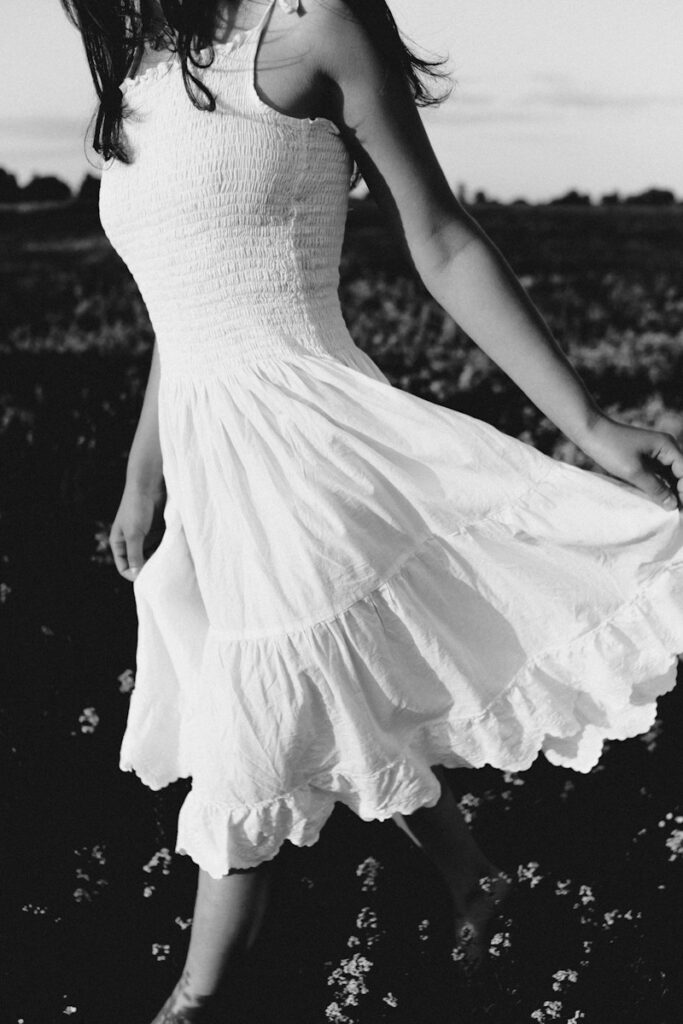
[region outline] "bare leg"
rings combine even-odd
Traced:
[[[207,1013],[217,993],[225,986],[230,968],[234,969],[241,956],[250,950],[257,936],[267,906],[270,889],[272,862],[265,862],[254,869],[230,874],[216,880],[200,869],[189,948],[183,972],[171,995],[151,1024],[192,1024],[207,1020]]]
[[[459,941],[467,951],[467,958],[472,964],[480,961],[485,955],[488,944],[487,926],[496,912],[496,907],[504,899],[510,884],[500,869],[495,866],[478,846],[469,830],[446,780],[444,770],[439,765],[433,769],[442,786],[441,798],[433,808],[424,807],[396,821],[440,871],[450,891],[454,906],[456,933]]]

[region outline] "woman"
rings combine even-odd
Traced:
[[[157,335],[148,386],[110,539],[118,572],[133,582],[139,625],[136,681],[120,763],[153,789],[190,775],[194,783],[180,813],[177,847],[200,865],[197,898],[185,971],[155,1022],[203,1021],[233,965],[257,935],[268,895],[269,867],[284,841],[312,845],[338,799],[365,819],[394,819],[439,867],[453,899],[454,927],[468,964],[481,963],[508,880],[471,838],[444,779],[443,767],[528,768],[541,750],[551,762],[587,772],[598,762],[604,738],[626,738],[652,726],[658,696],[672,687],[683,638],[681,484],[683,453],[672,436],[615,422],[597,407],[498,251],[452,195],[415,108],[431,99],[425,82],[439,71],[406,50],[383,0],[149,0],[139,13],[131,0],[63,0],[81,30],[101,103],[94,141],[106,158],[99,205],[105,230],[138,281]],[[567,466],[479,421],[399,391],[351,340],[336,299],[339,257],[353,162],[384,209],[402,225],[416,268],[431,293],[551,420],[614,478]],[[166,532],[150,558],[153,523],[163,507]]]

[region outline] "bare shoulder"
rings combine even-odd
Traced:
[[[361,22],[353,11],[352,5],[345,0],[300,0],[299,10],[303,17],[308,19],[309,29],[314,30],[324,29],[329,31],[337,29],[352,32],[361,28]],[[371,4],[377,0],[365,0]]]
[[[343,0],[290,0],[285,4],[275,3],[269,22],[269,28],[264,41],[274,50],[296,53],[311,67],[317,64],[317,70],[333,70],[344,65],[345,58],[356,53],[370,41],[362,22],[354,13],[351,5]],[[363,0],[371,6],[383,6],[382,0]]]
[[[366,74],[378,57],[376,41],[363,23],[345,0],[304,0],[300,5],[300,31],[321,70],[335,78],[352,75],[362,68]],[[374,6],[379,12],[381,5],[375,0],[365,0],[371,11]]]
[[[357,15],[346,0],[301,0],[298,31],[306,36],[306,48],[312,65],[333,87],[328,91],[334,102],[334,119],[370,190],[389,215],[400,222],[414,256],[433,246],[432,240],[445,224],[461,223],[466,219],[447,181],[425,130],[406,71],[407,55],[389,9],[383,0],[361,0],[363,6]]]
[[[293,107],[309,105],[314,111],[335,121],[340,127],[357,128],[359,115],[368,113],[367,95],[378,95],[387,83],[391,62],[383,58],[377,45],[377,37],[381,38],[381,17],[387,10],[384,0],[362,0],[367,6],[358,17],[353,5],[342,0],[289,0],[285,3],[275,3],[264,45],[264,65],[273,70],[270,77],[262,76],[262,80],[281,101],[287,96]],[[404,87],[404,103],[412,102]]]

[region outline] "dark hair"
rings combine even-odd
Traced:
[[[106,159],[113,158],[129,163],[130,159],[122,139],[123,99],[119,86],[126,75],[139,48],[148,36],[150,28],[147,12],[140,13],[134,0],[61,0],[66,13],[81,34],[91,74],[99,101],[93,133],[92,148]],[[171,49],[179,55],[185,89],[196,108],[212,111],[216,108],[215,97],[189,69],[209,66],[213,60],[213,36],[218,0],[159,0],[166,22],[166,35]],[[418,107],[442,103],[451,90],[436,96],[429,87],[437,80],[449,79],[444,59],[430,60],[417,56],[405,43],[385,0],[344,0],[350,12],[364,26],[384,57],[403,70]],[[210,50],[207,64],[199,63],[199,50]],[[202,102],[194,92],[195,87],[203,96]]]

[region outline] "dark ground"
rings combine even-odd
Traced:
[[[135,289],[93,224],[93,214],[72,209],[19,216],[0,212],[0,380],[3,489],[0,507],[0,615],[5,679],[0,700],[3,825],[0,924],[3,1024],[51,1024],[65,1019],[86,1024],[148,1024],[177,978],[187,942],[196,871],[187,858],[173,856],[175,817],[187,784],[154,794],[116,767],[135,664],[135,621],[132,591],[111,566],[105,538],[120,495],[127,450],[142,396],[152,334]],[[548,1022],[599,1024],[674,1024],[681,1019],[681,889],[683,862],[680,689],[661,699],[657,726],[645,737],[609,745],[599,766],[586,777],[538,761],[528,772],[508,776],[489,769],[448,773],[480,844],[518,881],[494,944],[498,990],[468,986],[452,960],[447,897],[429,864],[395,824],[362,823],[339,804],[316,846],[300,851],[286,844],[276,862],[275,894],[244,990],[241,1019],[252,1024],[462,1024]],[[474,211],[521,276],[604,405],[640,422],[681,429],[683,313],[681,211],[489,209]],[[353,214],[343,269],[343,300],[353,335],[400,387],[485,418],[557,455],[581,462],[581,457],[469,343],[416,285],[403,258],[362,209]]]

